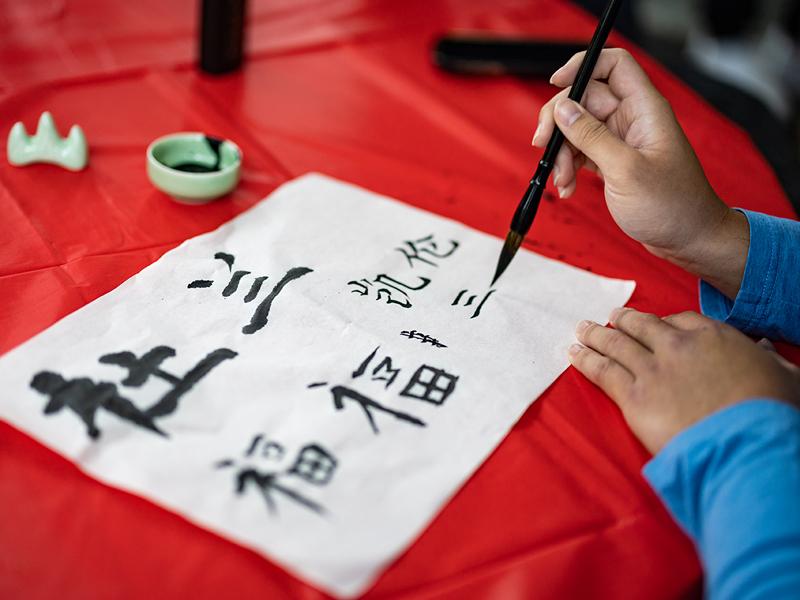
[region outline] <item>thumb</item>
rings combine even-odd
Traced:
[[[569,142],[597,165],[601,172],[608,174],[619,162],[620,158],[633,151],[628,145],[616,136],[601,122],[592,115],[581,105],[569,99],[562,99],[555,106],[554,115],[556,123]]]

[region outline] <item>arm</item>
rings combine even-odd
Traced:
[[[695,541],[705,567],[710,599],[800,598],[800,409],[800,370],[755,343],[734,328],[695,313],[684,313],[663,319],[624,308],[611,314],[613,328],[583,321],[577,329],[579,343],[570,348],[570,362],[616,402],[633,432],[655,456],[643,472],[679,523]]]
[[[664,318],[622,309],[611,314],[612,328],[584,321],[577,326],[578,343],[570,347],[570,362],[617,403],[633,432],[655,456],[644,473],[680,523],[695,540],[705,565],[710,598],[800,598],[800,411],[800,370],[759,346],[733,327],[691,312]],[[565,98],[582,58],[579,54],[553,76],[551,82],[565,89],[543,108],[533,145],[544,146],[557,124],[569,141],[556,160],[555,182],[563,198],[575,192],[575,172],[583,166],[603,176],[608,210],[623,231],[657,256],[665,258],[703,279],[702,302],[707,313],[744,329],[800,339],[798,257],[800,250],[799,224],[729,209],[714,193],[670,108],[629,54],[620,50],[603,51],[586,94],[584,107]]]
[[[702,557],[706,574],[706,586],[709,598],[762,599],[779,600],[800,597],[800,424],[800,411],[788,405],[768,400],[754,400],[733,406],[710,416],[676,436],[644,469],[644,474],[675,518],[695,542]]]

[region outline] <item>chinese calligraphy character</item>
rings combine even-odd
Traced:
[[[44,409],[44,415],[51,415],[66,407],[75,413],[86,425],[88,437],[96,440],[101,434],[95,423],[96,412],[101,408],[122,419],[161,435],[166,436],[155,424],[153,418],[138,408],[129,400],[120,395],[115,384],[107,382],[96,383],[88,378],[65,379],[61,375],[48,371],[42,371],[35,375],[30,384],[33,389],[50,398]]]
[[[261,471],[250,464],[254,458],[263,460],[278,461],[283,458],[285,451],[284,446],[276,442],[264,440],[262,434],[256,434],[245,453],[246,461],[239,463],[232,459],[224,459],[216,464],[217,468],[239,467],[236,476],[236,494],[243,495],[247,489],[254,488],[261,494],[271,514],[277,514],[277,503],[273,494],[279,494],[301,506],[321,515],[326,512],[322,506],[299,492],[286,481],[298,480],[316,486],[325,486],[333,479],[337,466],[337,460],[332,454],[319,444],[313,443],[305,445],[298,453],[293,464],[289,469]],[[256,452],[259,446],[263,447],[261,453]]]
[[[408,338],[414,340],[419,340],[423,344],[430,344],[438,348],[446,348],[447,346],[436,339],[428,335],[420,333],[415,330],[409,331],[402,331],[400,335]]]
[[[427,426],[423,421],[409,414],[389,408],[372,399],[353,388],[341,385],[335,385],[330,388],[333,399],[335,410],[343,410],[345,406],[345,400],[350,400],[359,405],[364,413],[374,434],[380,434],[378,426],[372,411],[378,411],[392,416],[396,419],[420,427]],[[371,372],[371,381],[385,381],[384,389],[388,388],[395,380],[401,369],[394,369],[391,358],[387,356],[374,367]],[[352,374],[352,379],[358,379],[366,373],[370,364],[377,354],[380,347],[376,347],[366,358]],[[309,384],[309,389],[328,385],[327,381]]]
[[[349,399],[354,401],[360,405],[374,433],[378,434],[379,430],[374,417],[371,411],[373,409],[392,415],[397,419],[418,426],[425,427],[425,423],[419,419],[408,414],[388,408],[351,388],[337,385],[331,388],[335,408],[341,411],[344,407],[344,400]]]
[[[141,387],[151,375],[161,379],[172,385],[172,389],[155,404],[147,409],[146,413],[151,416],[158,417],[170,414],[176,410],[180,398],[213,369],[223,361],[235,357],[237,353],[225,348],[214,350],[200,361],[181,378],[166,372],[160,368],[161,363],[167,358],[175,356],[175,350],[166,346],[159,346],[142,355],[140,359],[130,352],[126,351],[105,355],[98,359],[100,363],[117,365],[128,370],[128,376],[121,382],[124,386],[135,387]]]
[[[378,274],[374,280],[362,279],[355,281],[349,281],[347,285],[353,285],[356,289],[351,289],[351,293],[355,293],[366,297],[374,284],[379,284],[375,287],[376,293],[376,300],[379,301],[386,297],[386,304],[393,304],[398,305],[404,308],[410,308],[412,305],[410,301],[408,292],[421,290],[427,286],[431,281],[429,278],[419,277],[420,283],[416,287],[396,279],[385,274]],[[394,292],[399,295],[395,296]]]
[[[242,328],[243,334],[252,334],[266,326],[273,303],[284,287],[293,281],[313,271],[314,270],[306,267],[296,267],[288,270],[263,300],[257,306],[249,323]],[[252,272],[245,270],[232,271],[235,258],[232,254],[219,252],[214,255],[215,259],[224,261],[231,273],[231,277],[222,292],[222,296],[227,298],[236,293],[242,280]],[[243,299],[244,303],[248,303],[254,300],[259,294],[263,284],[269,276],[259,276],[254,278],[249,290]],[[195,280],[188,284],[188,289],[209,288],[215,283],[211,280],[201,279]]]
[[[102,434],[95,423],[96,413],[101,409],[131,423],[167,437],[169,436],[155,425],[155,419],[172,414],[178,407],[180,399],[214,368],[224,361],[235,357],[237,353],[225,348],[217,349],[210,353],[184,375],[180,377],[161,369],[161,363],[168,358],[175,356],[175,350],[167,346],[158,346],[143,354],[141,358],[128,351],[104,355],[99,359],[100,363],[121,366],[128,371],[127,377],[120,382],[123,386],[137,388],[143,386],[152,375],[170,384],[171,389],[146,410],[142,410],[130,400],[120,394],[116,384],[102,381],[98,383],[86,377],[67,379],[60,375],[49,371],[41,371],[34,376],[30,384],[31,388],[50,398],[43,412],[47,415],[56,413],[66,407],[78,416],[85,424],[89,438],[96,439]]]
[[[267,441],[263,444],[262,451],[263,458],[273,459],[271,458],[279,459],[283,457],[285,453],[285,448],[279,443],[272,441]],[[255,453],[258,446],[263,440],[263,434],[257,434],[253,439],[245,454],[246,457],[250,457]]]
[[[441,405],[452,394],[459,378],[444,371],[427,365],[422,365],[414,374],[405,387],[400,393],[401,396],[423,400],[434,404]]]
[[[332,479],[337,465],[337,461],[334,457],[318,444],[310,444],[303,447],[298,455],[294,464],[286,473],[293,474],[310,483],[317,485],[326,485]]]
[[[463,305],[464,306],[471,306],[477,298],[477,295],[466,295],[469,291],[465,289],[460,291],[454,300],[451,305],[454,306],[460,305],[462,299],[467,299]],[[473,319],[479,316],[484,305],[488,299],[496,290],[489,290],[489,291],[478,304],[470,318]]]
[[[387,356],[372,370],[372,381],[386,381],[385,388],[388,388],[394,381],[400,370],[392,368],[392,362],[391,358]],[[359,366],[351,375],[354,379],[359,377],[364,374],[368,366],[377,353],[379,347],[377,347]]]
[[[440,251],[438,245],[433,238],[433,233],[420,239],[403,242],[404,247],[394,248],[403,254],[411,267],[413,268],[415,260],[434,267],[438,267],[438,265],[433,259],[443,259],[452,255],[459,246],[459,242],[450,239],[450,248],[446,252]]]

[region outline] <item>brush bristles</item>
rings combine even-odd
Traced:
[[[522,235],[512,230],[510,230],[507,236],[500,256],[495,274],[492,283],[493,286],[506,269],[515,255],[522,243],[523,239]]]
[[[517,252],[523,241],[523,236],[516,232],[517,231],[510,230],[507,236],[504,246],[504,250],[506,249],[513,255]]]

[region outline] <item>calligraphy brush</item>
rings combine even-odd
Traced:
[[[498,262],[492,285],[496,282],[510,264],[532,224],[548,179],[554,166],[556,158],[565,140],[563,133],[556,127],[543,155],[525,193],[516,210]],[[584,94],[601,52],[612,28],[621,4],[623,0],[610,0],[605,8],[578,72],[568,97],[573,101],[580,102]]]

